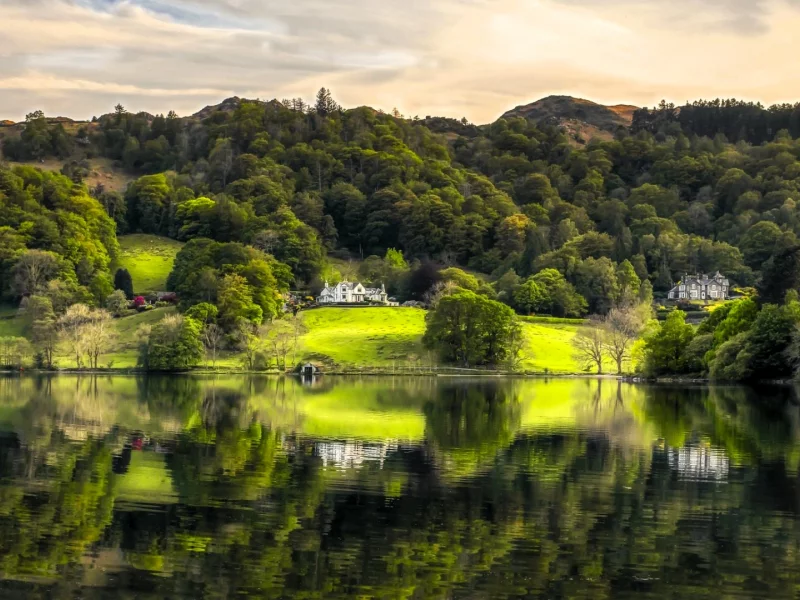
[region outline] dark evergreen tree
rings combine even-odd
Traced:
[[[127,269],[121,268],[115,272],[114,279],[114,289],[123,291],[128,299],[133,299],[134,295],[134,291],[132,277]]]

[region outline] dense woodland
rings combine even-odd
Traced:
[[[241,102],[234,111],[213,111],[204,119],[128,113],[122,106],[69,135],[61,123],[51,123],[39,112],[30,114],[20,137],[5,138],[2,151],[8,159],[31,160],[54,156],[67,160],[61,174],[43,173],[32,167],[0,168],[0,285],[4,299],[17,302],[32,296],[48,295],[56,317],[69,303],[102,304],[114,288],[110,264],[117,251],[115,233],[148,232],[190,242],[179,255],[169,286],[181,296],[184,308],[201,301],[216,305],[229,328],[242,318],[256,324],[276,314],[282,293],[291,288],[316,292],[324,281],[342,277],[328,263],[327,256],[364,258],[359,276],[372,285],[383,283],[398,299],[426,301],[460,287],[523,312],[573,317],[607,314],[613,307],[663,295],[684,272],[722,272],[742,290],[758,286],[758,303],[781,304],[798,282],[800,147],[797,106],[764,108],[734,101],[700,102],[677,109],[669,105],[637,112],[631,130],[620,129],[611,141],[594,140],[578,148],[559,127],[512,118],[481,126],[443,118],[410,119],[364,107],[344,111],[323,88],[312,106],[299,101]],[[82,185],[88,158],[105,156],[138,176],[123,195]]]

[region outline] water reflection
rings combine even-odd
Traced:
[[[265,598],[377,598],[656,597],[699,594],[705,597],[794,597],[798,584],[800,420],[792,388],[652,387],[594,380],[322,379],[310,387],[292,379],[246,378],[29,377],[0,379],[0,591],[4,598],[222,598],[238,596]]]

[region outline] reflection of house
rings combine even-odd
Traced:
[[[374,302],[386,304],[389,300],[384,285],[379,288],[367,288],[360,283],[352,283],[347,281],[343,281],[331,287],[326,280],[325,286],[317,300],[321,304]]]
[[[729,280],[718,272],[712,278],[705,274],[689,275],[685,275],[681,280],[669,293],[669,299],[677,300],[681,299],[694,300],[723,300],[729,298],[730,288],[730,284]]]
[[[729,459],[722,450],[703,446],[691,446],[687,447],[669,449],[668,458],[669,464],[672,469],[678,472],[679,478],[685,480],[710,481],[726,481],[728,477],[729,465]]]
[[[324,466],[330,465],[341,469],[356,468],[366,463],[372,462],[377,463],[382,467],[386,457],[390,452],[396,451],[398,447],[396,443],[373,443],[349,442],[319,442],[314,445],[314,453],[321,458]]]

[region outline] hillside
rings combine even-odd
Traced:
[[[537,123],[554,123],[564,127],[571,140],[579,144],[583,144],[596,137],[606,140],[611,139],[615,131],[620,127],[630,127],[633,120],[633,114],[638,107],[622,104],[606,106],[584,99],[567,96],[550,96],[528,104],[518,106],[504,113],[501,118],[521,117]]]
[[[604,106],[588,100],[566,96],[549,96],[526,105],[520,105],[502,115],[503,118],[516,117],[521,117],[538,122],[550,118],[582,121],[599,128],[612,132],[619,126],[627,127],[631,125],[633,113],[638,107],[627,105]]]

